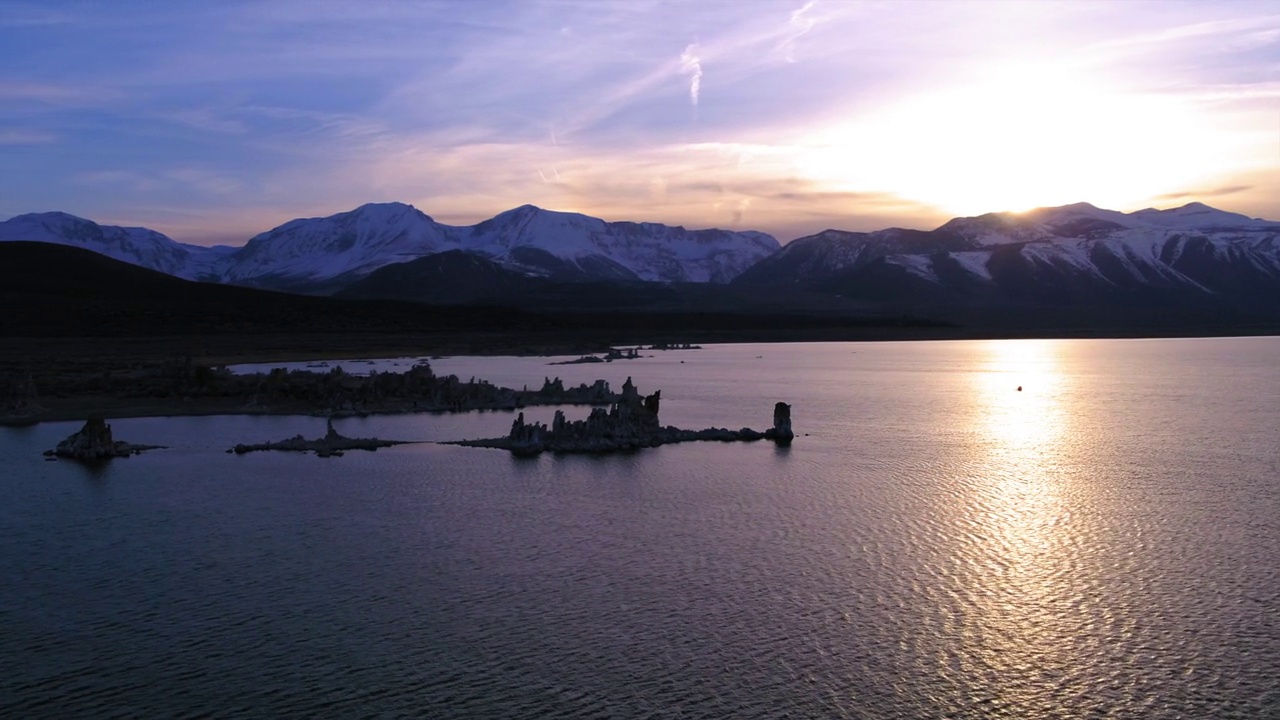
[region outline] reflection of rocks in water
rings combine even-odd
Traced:
[[[44,455],[86,462],[95,462],[133,455],[144,451],[164,447],[151,445],[137,445],[118,441],[114,441],[110,425],[100,416],[91,416],[80,430],[60,442],[54,450],[46,451]]]
[[[285,440],[258,444],[238,444],[229,451],[239,455],[251,452],[272,450],[300,452],[314,452],[321,457],[342,456],[346,450],[356,449],[374,451],[379,448],[411,443],[413,441],[396,441],[373,438],[349,438],[338,433],[334,427],[331,419],[327,421],[327,431],[324,437],[313,440],[307,440],[301,434]]]
[[[768,439],[783,445],[790,443],[794,437],[790,424],[790,405],[777,402],[774,413],[774,427],[763,432],[745,428],[738,430],[712,428],[695,431],[660,425],[658,418],[660,403],[660,390],[648,396],[641,396],[628,377],[618,400],[607,409],[601,407],[593,408],[585,420],[567,421],[562,410],[556,410],[551,426],[541,423],[525,423],[523,412],[515,420],[507,437],[453,443],[466,446],[506,449],[517,455],[530,456],[546,451],[565,453],[609,453],[682,442],[701,441],[749,441]]]
[[[40,403],[32,373],[27,369],[13,381],[9,395],[4,404],[0,406],[0,418],[8,424],[21,424],[25,422],[34,423],[37,417],[44,409]]]

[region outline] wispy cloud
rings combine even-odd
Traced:
[[[25,128],[0,128],[0,145],[16,146],[23,145],[43,145],[56,142],[58,138],[56,134],[44,130]]]
[[[701,63],[697,55],[697,44],[689,44],[680,56],[681,72],[689,76],[689,90],[690,102],[696,113],[701,88],[702,70]]]
[[[810,0],[801,7],[791,13],[789,20],[789,32],[781,44],[780,48],[787,62],[795,62],[795,48],[798,39],[813,29],[817,22],[813,16],[809,14],[816,4],[816,0]]]
[[[14,81],[0,79],[0,101],[31,101],[55,104],[89,104],[118,99],[122,94],[109,88],[69,84]]]
[[[1204,188],[1206,189],[1161,194],[1155,197],[1156,200],[1163,201],[1184,200],[1222,197],[1242,193],[1254,189],[1253,185],[1229,185],[1231,186]]]
[[[1280,216],[1280,193],[1266,176],[1280,176],[1275,107],[1280,50],[1280,16],[1251,4],[1007,2],[934,4],[923,14],[915,6],[879,2],[681,3],[653,0],[613,3],[560,0],[455,4],[279,0],[263,3],[133,5],[3,3],[0,15],[0,145],[29,162],[20,173],[0,174],[0,214],[56,205],[120,217],[124,209],[187,228],[201,217],[224,227],[335,212],[372,200],[413,200],[433,215],[472,222],[525,202],[622,218],[710,225],[758,226],[784,237],[830,226],[867,229],[878,224],[929,225],[941,217],[941,194],[972,193],[975,205],[1000,205],[999,193],[1034,187],[1042,168],[1070,167],[1095,190],[1119,183],[1140,159],[1170,179],[1132,193],[1147,202],[1217,197],[1234,206]],[[1010,82],[999,81],[1008,68],[1027,70]]]
[[[9,2],[0,7],[0,28],[28,28],[48,26],[68,25],[76,22],[76,17],[69,13],[45,5],[17,2]]]

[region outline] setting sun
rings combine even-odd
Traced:
[[[1210,180],[1215,172],[1241,159],[1230,138],[1205,132],[1209,123],[1190,103],[1173,96],[1127,94],[1103,80],[1078,71],[1030,66],[1006,66],[992,69],[975,81],[915,95],[817,131],[801,167],[812,178],[846,191],[865,192],[875,187],[955,215],[972,215],[992,211],[1018,211],[1085,200],[1108,207],[1125,207]]]

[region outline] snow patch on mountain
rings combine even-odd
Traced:
[[[926,255],[893,255],[885,258],[886,262],[903,268],[908,272],[931,282],[938,282],[939,278],[934,270],[932,257]]]
[[[987,264],[990,258],[990,253],[981,251],[962,251],[949,254],[965,271],[983,280],[990,281],[992,276]]]

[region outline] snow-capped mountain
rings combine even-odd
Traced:
[[[930,232],[890,230],[867,233],[829,231],[795,241],[735,279],[735,285],[792,286],[877,298],[991,302],[1013,299],[1050,302],[1126,298],[1196,298],[1263,300],[1280,304],[1280,223],[1258,220],[1195,203],[1170,210],[1149,209],[1125,214],[1083,203],[1016,214],[1002,213],[955,219]]]
[[[466,254],[396,275],[400,296],[439,299],[441,287],[427,293],[401,287],[445,273],[477,279],[501,277],[506,299],[520,295],[524,277],[541,278],[554,285],[563,281],[651,281],[700,284],[717,298],[762,298],[765,303],[781,300],[784,290],[799,290],[804,297],[839,295],[850,299],[948,307],[959,306],[1039,305],[1111,307],[1120,304],[1203,303],[1280,313],[1280,223],[1260,220],[1194,203],[1179,208],[1121,213],[1082,203],[1018,213],[998,213],[955,219],[930,232],[894,228],[872,232],[827,231],[780,246],[774,238],[761,233],[687,229],[651,223],[609,222],[579,214],[549,211],[525,205],[471,226],[446,226],[405,203],[369,204],[331,217],[295,220],[254,237],[243,248],[207,248],[181,244],[148,229],[104,226],[62,213],[27,214],[0,223],[0,240],[32,240],[76,246],[179,277],[292,290],[339,291],[383,268],[445,253]],[[471,295],[494,298],[492,289],[477,289]],[[376,296],[387,289],[365,288],[365,295]]]
[[[277,287],[304,286],[310,283],[320,283],[344,276],[359,277],[385,265],[414,259],[454,248],[456,244],[448,234],[449,229],[409,205],[397,203],[365,205],[351,211],[323,218],[297,219],[255,236],[233,255],[223,270],[221,278],[224,282]]]
[[[776,239],[763,233],[688,229],[652,223],[610,222],[580,214],[548,211],[527,204],[470,227],[441,224],[408,204],[370,204],[329,217],[294,220],[252,238],[242,248],[208,248],[178,243],[150,229],[104,226],[63,213],[26,214],[0,224],[0,240],[30,240],[79,246],[117,259],[181,277],[285,289],[335,288],[365,276],[380,267],[452,250],[477,253],[521,273],[562,279],[637,280],[669,282],[725,283],[780,247]]]
[[[792,241],[775,253],[750,267],[731,282],[738,285],[783,286],[810,285],[846,270],[856,268],[888,255],[935,252],[941,250],[958,250],[973,247],[974,243],[951,233],[891,228],[872,232],[854,232],[830,230]]]
[[[355,279],[383,266],[455,249],[481,254],[507,267],[529,274],[562,278],[702,282],[724,283],[780,247],[776,239],[762,233],[687,229],[651,223],[611,222],[579,214],[549,211],[527,205],[500,214],[473,226],[452,226],[439,223],[407,204],[368,204],[349,212],[324,218],[295,220],[253,238],[232,260],[223,277],[229,282],[265,285],[319,283],[341,277]]]
[[[779,250],[780,244],[771,236],[754,231],[734,232],[716,229],[694,231],[655,223],[611,222],[575,213],[548,211],[526,204],[469,228],[459,228],[463,248],[483,253],[505,264],[553,273],[563,266],[543,266],[540,252],[566,262],[587,276],[669,282],[698,282],[725,283],[756,262]]]
[[[146,228],[136,227],[102,226],[92,221],[61,212],[46,212],[21,215],[0,223],[0,241],[35,241],[80,247],[119,260],[187,279],[210,280],[219,278],[230,255],[238,249],[224,246],[204,247],[179,243],[160,233]]]

